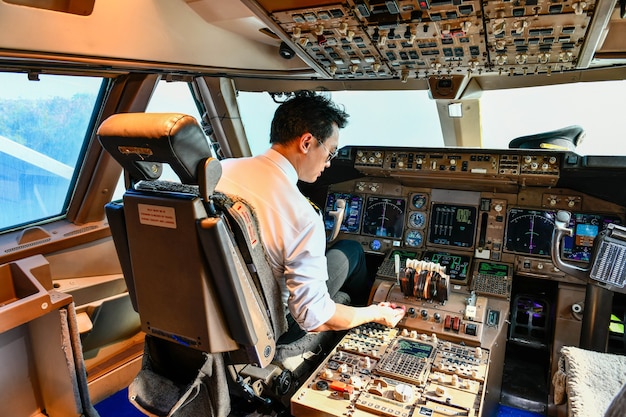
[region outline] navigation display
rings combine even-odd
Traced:
[[[551,239],[554,227],[555,211],[520,209],[522,208],[511,208],[508,214],[506,234],[506,242],[505,246],[506,250],[523,254],[531,254],[543,256],[550,256],[551,250]]]
[[[324,221],[326,230],[332,230],[335,222],[334,218],[329,215],[330,211],[336,210],[336,201],[342,199],[346,201],[346,210],[340,229],[341,232],[352,233],[358,233],[359,229],[363,205],[363,197],[347,193],[330,193],[327,197],[326,205],[324,211]]]
[[[511,208],[508,215],[506,234],[506,250],[517,253],[538,255],[548,257],[551,253],[551,243],[556,212],[547,210],[535,210],[516,208]],[[607,216],[596,214],[572,213],[568,227],[572,229],[574,235],[564,237],[562,245],[563,250],[562,257],[569,260],[585,262],[589,263],[594,240],[598,233],[606,228],[609,223],[621,224],[620,219],[614,216]]]
[[[477,212],[477,208],[472,206],[465,206],[442,204],[433,204],[431,214],[428,241],[434,244],[466,248],[473,247],[476,227]]]
[[[604,230],[611,223],[621,224],[620,218],[612,216],[606,216],[594,214],[589,214],[575,213],[571,215],[569,227],[574,231],[574,236],[566,236],[563,240],[563,258],[575,261],[589,262],[594,241],[599,232]]]
[[[376,236],[394,238],[401,238],[403,233],[404,221],[406,206],[406,200],[398,198],[377,197],[373,196],[368,198],[365,206],[363,223],[362,234]]]

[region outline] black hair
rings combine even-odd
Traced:
[[[311,91],[299,91],[291,98],[280,105],[277,109],[271,124],[270,143],[280,143],[284,144],[306,133],[310,133],[317,139],[323,142],[332,135],[334,123],[340,128],[346,127],[349,115],[328,98]]]

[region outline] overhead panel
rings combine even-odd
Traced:
[[[504,70],[517,74],[526,74],[530,72],[545,72],[566,70],[576,67],[583,42],[587,34],[595,6],[594,1],[554,2],[546,0],[523,2],[485,2],[484,10],[486,35],[492,68],[499,71]]]
[[[525,75],[566,71],[580,67],[579,56],[585,42],[597,42],[600,36],[600,29],[591,34],[590,29],[597,3],[606,3],[613,8],[614,1],[594,0],[578,1],[544,0],[490,1],[466,0],[369,0],[286,2],[270,0],[256,2],[265,13],[266,21],[274,23],[285,41],[307,60],[315,62],[323,76],[339,79],[379,79],[397,78],[404,80],[441,75],[466,75],[490,73],[498,75]]]

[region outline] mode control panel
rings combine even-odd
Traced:
[[[555,185],[558,180],[560,172],[561,155],[554,152],[550,153],[538,151],[520,151],[513,153],[509,150],[505,152],[481,152],[474,149],[469,150],[459,149],[452,151],[448,149],[388,148],[353,148],[352,152],[355,168],[369,175],[427,176],[450,176],[454,178],[466,177],[487,178],[495,180],[513,181],[529,185]]]

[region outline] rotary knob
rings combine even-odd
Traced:
[[[327,390],[329,386],[328,382],[327,382],[323,380],[320,380],[316,382],[315,387],[318,391],[323,391]]]
[[[401,383],[396,386],[394,392],[394,400],[404,403],[408,403],[412,401],[414,396],[413,389],[410,385]]]
[[[361,378],[358,376],[351,376],[350,379],[350,384],[356,388],[359,389],[363,386],[363,382]]]

